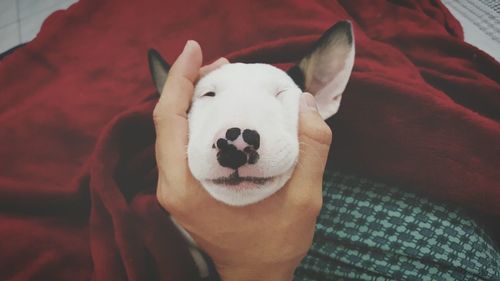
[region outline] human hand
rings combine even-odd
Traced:
[[[237,207],[226,205],[212,198],[192,175],[188,167],[186,149],[188,141],[188,128],[187,111],[189,107],[195,83],[199,77],[228,61],[223,58],[210,65],[200,69],[202,61],[202,54],[199,45],[193,41],[188,41],[184,50],[171,68],[160,99],[153,113],[157,135],[156,144],[156,157],[159,172],[157,194],[159,202],[194,239],[197,243],[213,260],[222,280],[291,280],[295,269],[310,247],[314,233],[316,220],[322,205],[322,179],[331,140],[331,131],[317,112],[314,98],[309,94],[302,94],[299,124],[300,158],[292,177],[285,186],[273,195],[258,203],[242,207]]]

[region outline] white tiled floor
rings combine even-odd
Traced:
[[[1,53],[21,43],[27,42],[33,39],[39,31],[44,20],[52,13],[57,10],[65,9],[79,0],[0,0],[0,53]]]

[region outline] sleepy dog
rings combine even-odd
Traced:
[[[350,76],[354,61],[354,37],[350,22],[342,21],[335,24],[323,34],[310,51],[299,63],[286,72],[267,64],[256,64],[233,63],[222,66],[203,77],[196,83],[191,106],[188,113],[189,129],[189,140],[187,150],[188,162],[191,172],[211,196],[224,203],[236,206],[242,206],[260,201],[271,195],[281,188],[291,176],[299,155],[298,130],[299,102],[300,95],[305,91],[312,93],[315,97],[321,116],[326,119],[335,114],[338,110],[343,92]],[[168,74],[169,66],[155,50],[150,50],[148,54],[151,73],[157,90],[160,94]]]
[[[326,31],[299,63],[286,72],[267,64],[251,64],[235,63],[224,65],[204,76],[196,83],[188,115],[189,131],[189,140],[187,150],[188,164],[192,174],[213,198],[229,205],[242,206],[255,203],[268,197],[284,186],[292,174],[299,155],[298,130],[299,102],[300,96],[305,90],[315,95],[320,115],[326,120],[338,111],[342,93],[346,86],[353,67],[355,50],[352,27],[349,21],[341,21]],[[148,55],[150,69],[157,92],[161,93],[168,74],[169,66],[156,50],[149,50]],[[173,222],[190,243],[189,250],[202,278],[209,276],[207,263],[192,237],[172,218]]]

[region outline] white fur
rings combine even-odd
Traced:
[[[236,63],[225,65],[208,74],[197,83],[189,114],[188,164],[193,175],[214,198],[229,205],[242,206],[254,203],[266,198],[284,186],[291,176],[299,155],[298,130],[299,101],[302,91],[284,71],[267,64],[251,64]],[[325,119],[335,114],[339,108],[342,93],[346,86],[354,64],[355,44],[347,44],[347,36],[339,36],[328,45],[302,60],[299,65],[304,74],[305,88],[315,95],[320,115]],[[260,158],[255,164],[248,164],[238,168],[239,177],[248,177],[269,178],[265,183],[258,184],[245,181],[237,185],[215,184],[213,180],[222,177],[229,177],[234,170],[221,166],[217,160],[217,149],[212,147],[220,133],[232,127],[255,130],[260,134],[260,147],[258,151]],[[215,92],[215,97],[202,96],[208,92]]]
[[[282,187],[290,177],[298,158],[299,147],[297,135],[300,89],[284,71],[267,64],[249,64],[236,63],[223,66],[204,77],[197,83],[189,115],[189,131],[188,160],[191,171],[194,176],[214,198],[230,205],[241,206],[257,202],[271,195]],[[232,127],[257,130],[261,137],[261,144],[259,149],[260,159],[256,164],[243,166],[238,169],[240,176],[250,177],[273,178],[266,183],[259,185],[248,182],[244,182],[236,186],[228,186],[220,184],[214,184],[211,180],[216,178],[230,175],[234,170],[220,166],[216,157],[217,150],[212,148],[217,133]],[[216,92],[216,97],[201,96],[210,91]]]

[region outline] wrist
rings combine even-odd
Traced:
[[[217,270],[220,276],[222,281],[287,281],[291,281],[293,278],[293,274],[298,264],[294,263],[295,264],[279,265],[260,266],[252,267],[217,267]]]

